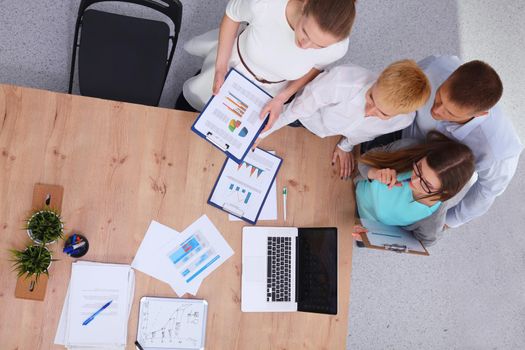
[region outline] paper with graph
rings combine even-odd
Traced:
[[[205,345],[205,337],[207,313],[207,304],[206,300],[170,298],[144,297],[140,300],[139,319],[137,334],[137,340],[144,349],[154,348],[175,349],[203,349]]]
[[[219,208],[248,222],[254,224],[256,223],[282,162],[282,159],[262,149],[256,148],[255,151],[249,153],[239,165],[231,159],[227,159],[209,198],[208,203]]]
[[[236,70],[231,68],[218,94],[211,98],[193,125],[191,129],[223,151],[231,158],[238,162],[244,159],[253,143],[258,136],[263,127],[264,120],[259,117],[261,111],[264,106],[272,97]]]
[[[203,215],[182,232],[177,238],[165,244],[160,253],[169,261],[169,272],[171,276],[170,286],[176,291],[184,291],[192,294],[196,293],[203,280],[234,254],[233,250],[215,226],[206,215]],[[183,295],[178,292],[177,295]]]

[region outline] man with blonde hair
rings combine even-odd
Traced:
[[[340,65],[324,72],[306,86],[286,108],[275,124],[266,132],[260,135],[260,139],[288,124],[292,126],[302,126],[318,136],[323,137],[338,135],[342,136],[333,153],[332,165],[339,159],[341,179],[348,179],[354,167],[352,150],[355,145],[371,140],[380,135],[403,129],[412,124],[416,110],[425,104],[430,95],[430,83],[422,71],[413,60],[401,60],[390,65],[378,76],[364,68],[353,65]]]

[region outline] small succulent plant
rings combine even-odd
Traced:
[[[55,210],[48,208],[44,208],[44,209],[36,211],[28,218],[26,228],[32,240],[40,244],[47,244],[63,238],[63,223],[60,214]]]
[[[51,253],[44,245],[29,245],[23,250],[10,250],[12,256],[13,268],[17,273],[18,277],[24,276],[27,278],[35,275],[37,280],[42,273],[48,275],[48,269],[52,261],[56,261],[52,257]]]

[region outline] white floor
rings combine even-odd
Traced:
[[[525,165],[522,161],[511,185],[485,216],[450,232],[446,237],[430,250],[431,257],[417,257],[354,249],[348,344],[348,349],[525,349],[525,205]],[[522,59],[525,54],[525,2],[520,0],[441,0],[359,0],[358,15],[351,39],[350,50],[344,60],[378,70],[392,61],[403,58],[421,59],[430,54],[456,54],[467,60],[484,59],[498,70],[504,83],[504,106],[520,135],[525,141],[525,119],[521,114],[525,97],[525,65]],[[42,0],[36,1],[1,1],[0,20],[0,82],[63,91],[67,89],[74,23],[79,1]],[[182,51],[182,44],[192,36],[217,27],[227,1],[183,0],[184,10],[183,27],[175,60],[160,103],[171,108],[184,80],[199,69],[199,61]],[[123,9],[130,14],[141,12],[135,9]]]

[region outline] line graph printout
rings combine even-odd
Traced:
[[[258,148],[253,152],[249,152],[244,161],[239,164],[230,159],[227,159],[223,169],[210,196],[209,202],[240,218],[243,218],[252,223],[256,221],[282,161],[279,157]]]
[[[209,140],[224,151],[228,152],[237,161],[242,160],[261,128],[264,121],[259,118],[260,113],[264,106],[272,97],[236,70],[231,69],[217,95],[212,96],[205,108],[192,126],[192,130]]]
[[[207,304],[206,300],[170,298],[143,297],[140,302],[138,331],[137,332],[137,340],[145,350],[149,348],[184,349],[203,349],[205,344],[205,337],[207,313]]]

